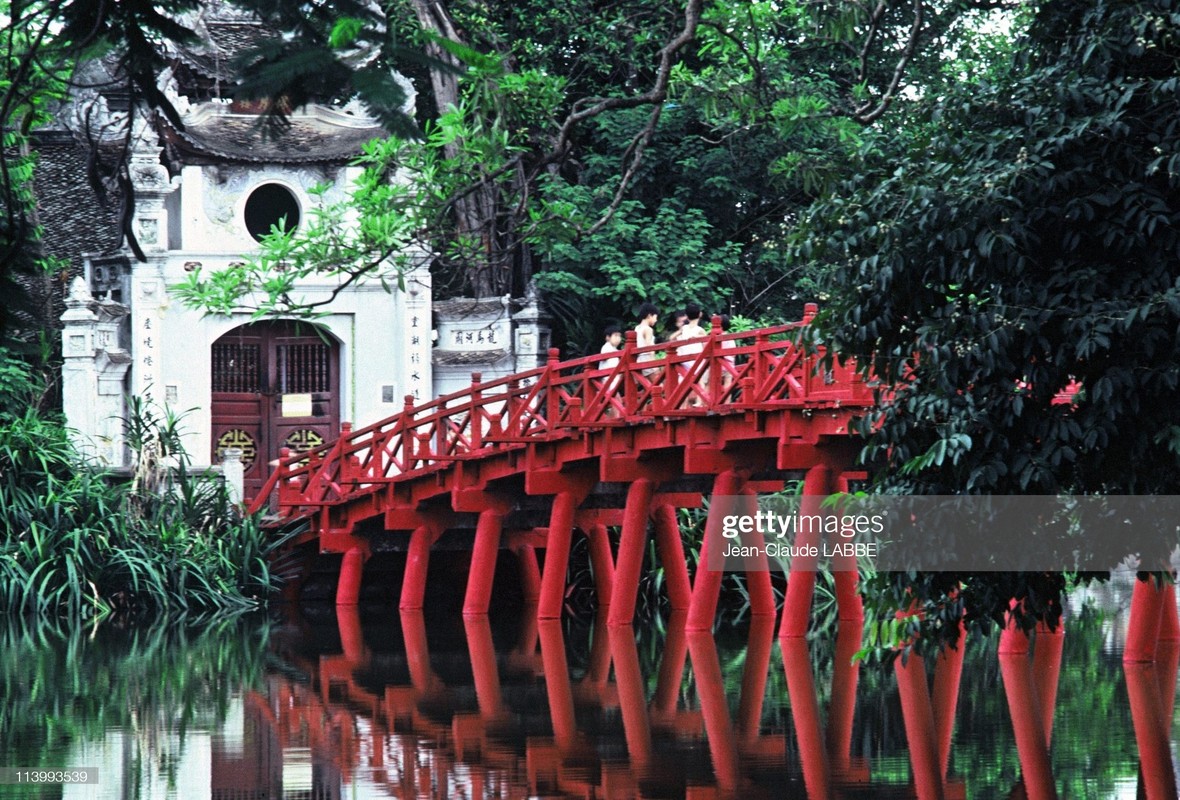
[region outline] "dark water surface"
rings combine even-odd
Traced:
[[[362,608],[360,614],[327,607],[278,618],[239,618],[217,625],[108,623],[81,631],[10,625],[0,630],[0,767],[99,768],[96,786],[0,787],[0,797],[244,799],[283,798],[683,798],[1129,798],[1174,796],[1174,654],[1155,667],[1123,670],[1119,638],[1125,615],[1089,609],[1071,613],[1054,707],[1050,647],[1042,644],[1035,659],[996,656],[996,639],[968,642],[956,696],[953,665],[924,664],[924,673],[850,664],[861,632],[845,628],[793,644],[779,644],[772,623],[743,620],[709,635],[686,634],[676,618],[614,631],[592,620],[537,624],[532,609],[508,609],[488,622]],[[1044,715],[1052,709],[1051,743],[1045,748]],[[1103,604],[1125,608],[1128,598],[1119,594]]]

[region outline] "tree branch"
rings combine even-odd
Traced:
[[[914,0],[914,18],[911,26],[907,43],[899,59],[889,84],[876,106],[870,100],[856,108],[851,117],[864,125],[872,124],[887,111],[896,93],[907,66],[913,55],[920,37],[924,18],[924,0]]]
[[[685,22],[681,32],[660,50],[660,60],[652,88],[642,95],[620,98],[596,98],[585,101],[591,105],[578,109],[579,103],[575,103],[575,108],[566,118],[548,155],[541,160],[542,164],[562,158],[568,150],[573,132],[578,124],[608,111],[652,105],[653,109],[644,127],[633,137],[623,156],[627,163],[619,185],[606,211],[582,235],[595,233],[607,224],[621,205],[632,180],[640,167],[645,149],[650,142],[661,116],[673,65],[678,52],[694,39],[700,20],[702,0],[687,0],[685,8]]]

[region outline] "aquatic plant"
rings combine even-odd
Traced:
[[[240,518],[219,476],[193,472],[179,444],[178,418],[133,401],[127,437],[138,452],[136,477],[128,484],[78,453],[61,418],[39,411],[26,400],[37,390],[33,374],[1,350],[6,378],[0,390],[0,614],[60,614],[88,617],[117,610],[196,610],[246,608],[262,602],[278,582],[269,566],[269,556],[280,544],[252,518]]]

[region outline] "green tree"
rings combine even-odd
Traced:
[[[787,314],[807,272],[787,263],[783,241],[796,215],[846,164],[865,125],[879,124],[889,110],[912,93],[912,76],[935,74],[955,24],[996,3],[824,4],[653,2],[571,11],[548,2],[428,4],[407,0],[388,15],[397,40],[424,49],[432,60],[394,61],[406,74],[419,76],[424,137],[389,149],[386,160],[366,160],[375,174],[408,176],[417,194],[397,191],[387,214],[407,222],[386,244],[366,237],[351,255],[333,251],[348,282],[379,274],[392,284],[405,231],[435,257],[435,284],[440,293],[516,294],[534,274],[545,288],[566,293],[566,323],[604,314],[624,315],[649,296],[679,303],[691,298],[750,312]],[[289,275],[332,270],[335,264],[312,257],[292,261],[292,244],[276,241],[284,257],[264,258],[242,273],[188,286],[190,300],[221,310],[262,295],[261,311],[298,309],[303,304],[271,266],[281,259]]]
[[[1180,479],[1180,413],[1174,399],[1180,376],[1180,73],[1180,4],[1169,0],[1142,2],[1047,2],[1040,3],[1011,69],[995,84],[974,81],[929,107],[929,118],[907,139],[867,148],[854,176],[809,212],[796,254],[830,265],[833,302],[822,319],[829,340],[842,355],[857,355],[893,393],[863,424],[869,442],[864,454],[886,490],[925,493],[1174,493]],[[974,580],[953,599],[961,576],[895,576],[893,602],[915,589],[940,610],[965,604],[973,620],[1000,619],[1010,597],[1028,598],[1028,619],[1059,614],[1060,576],[993,576]],[[1072,405],[1054,400],[1072,380],[1083,388]]]
[[[0,3],[0,16],[6,23],[0,30],[0,201],[0,315],[0,333],[14,325],[13,312],[28,312],[25,286],[48,268],[38,247],[38,222],[31,184],[36,155],[30,143],[29,132],[47,121],[51,106],[62,99],[81,60],[106,55],[132,104],[156,108],[172,117],[177,116],[157,86],[157,76],[167,65],[164,48],[167,42],[186,41],[193,33],[176,21],[180,15],[198,9],[200,0],[172,0],[148,4],[135,0],[52,0],[38,3],[10,2]],[[125,165],[116,165],[110,173],[102,174],[97,160],[90,181],[102,197],[112,182],[123,191],[130,187]],[[131,219],[129,207],[124,216],[125,223]],[[122,195],[131,201],[132,195],[126,190]]]

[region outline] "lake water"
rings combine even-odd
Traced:
[[[781,646],[770,623],[745,620],[719,626],[714,635],[687,635],[674,617],[613,631],[592,619],[537,624],[530,608],[505,609],[489,621],[362,608],[359,613],[330,607],[233,619],[213,625],[109,622],[82,631],[11,625],[0,629],[0,767],[98,768],[98,784],[0,787],[0,797],[230,800],[364,798],[957,798],[1124,798],[1173,796],[1175,656],[1169,651],[1157,667],[1124,669],[1119,648],[1130,596],[1118,586],[1073,599],[1056,692],[1043,665],[1052,648],[1038,643],[1036,659],[997,656],[995,639],[967,643],[957,694],[952,665],[925,664],[928,674],[850,663],[860,631],[837,630]]]

